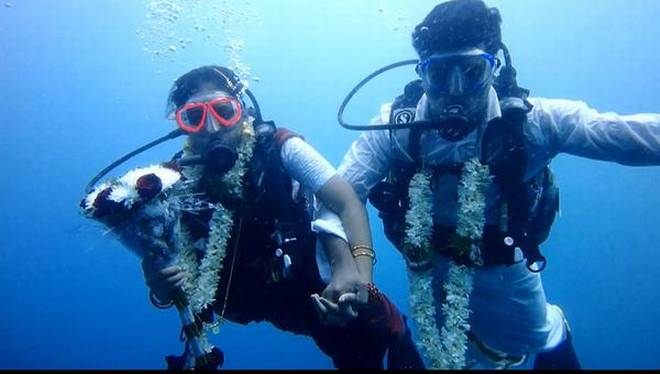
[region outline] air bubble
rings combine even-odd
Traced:
[[[259,80],[250,77],[250,67],[243,62],[241,57],[245,43],[238,37],[242,30],[253,28],[259,20],[259,15],[253,2],[238,4],[234,1],[226,0],[203,1],[197,0],[149,0],[143,18],[143,23],[135,32],[144,51],[154,60],[159,60],[167,62],[174,62],[178,59],[184,57],[184,53],[191,49],[193,40],[189,37],[201,33],[195,41],[195,48],[212,49],[224,49],[225,59],[225,65],[235,70],[245,83]]]

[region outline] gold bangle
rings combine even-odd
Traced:
[[[373,264],[375,264],[377,261],[375,254],[373,250],[368,251],[362,250],[356,250],[358,251],[353,251],[353,253],[352,254],[354,258],[361,257],[371,257],[372,259]]]
[[[375,253],[372,247],[365,245],[355,245],[357,246],[353,246],[351,250],[352,253],[360,250],[367,251],[372,252],[370,253]]]
[[[371,257],[373,263],[374,265],[377,261],[376,257],[375,252],[372,247],[371,247],[367,245],[357,245],[352,247],[351,252],[354,258],[365,256],[367,257]]]
[[[364,256],[375,257],[375,253],[374,255],[373,251],[367,251],[361,250],[359,251],[355,251],[352,253],[354,258],[355,257]]]

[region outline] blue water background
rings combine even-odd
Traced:
[[[150,304],[138,260],[77,211],[83,187],[96,172],[118,156],[172,129],[173,124],[163,119],[164,101],[174,78],[200,65],[230,63],[223,42],[232,31],[246,43],[239,57],[261,81],[250,82],[267,118],[301,133],[335,165],[358,134],[340,129],[334,117],[344,95],[366,74],[390,62],[415,57],[410,44],[410,30],[437,1],[305,0],[214,1],[236,10],[251,9],[244,23],[225,19],[238,25],[224,35],[207,32],[218,25],[206,24],[206,31],[190,32],[192,44],[160,58],[143,49],[148,2],[121,0],[15,0],[0,2],[0,229],[0,368],[163,368],[163,355],[180,352],[176,312],[155,310]],[[562,155],[553,162],[562,191],[562,213],[543,249],[551,261],[543,275],[548,301],[561,305],[570,320],[577,350],[585,368],[660,368],[660,293],[657,280],[660,273],[660,193],[660,168],[634,168]],[[648,0],[502,0],[487,2],[500,8],[504,18],[503,35],[515,59],[521,85],[531,88],[535,96],[584,100],[597,110],[623,113],[660,112],[660,49],[659,2]],[[213,341],[225,349],[227,368],[329,368],[333,367],[308,338],[280,332],[265,324],[242,326],[229,323]],[[376,282],[407,313],[407,284],[403,262],[382,236],[381,224],[371,210],[372,224],[379,257]],[[374,83],[348,112],[352,121],[366,121],[377,113],[380,103],[397,96],[411,73],[393,73]],[[167,159],[181,144],[177,141],[142,155],[116,172]],[[191,24],[175,24],[174,35],[193,29]],[[194,1],[178,1],[184,14]]]

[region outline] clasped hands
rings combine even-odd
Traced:
[[[359,311],[367,306],[368,300],[368,282],[362,280],[356,272],[342,272],[344,273],[334,274],[330,283],[320,295],[316,294],[311,295],[312,302],[322,323],[329,326],[343,327],[348,323],[357,318]]]

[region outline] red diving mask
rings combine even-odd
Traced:
[[[198,102],[188,103],[176,111],[176,120],[180,128],[189,133],[196,133],[201,131],[205,126],[209,111],[217,122],[223,126],[227,127],[231,127],[238,123],[242,116],[242,108],[240,103],[236,98],[227,96],[222,96],[207,102]]]

